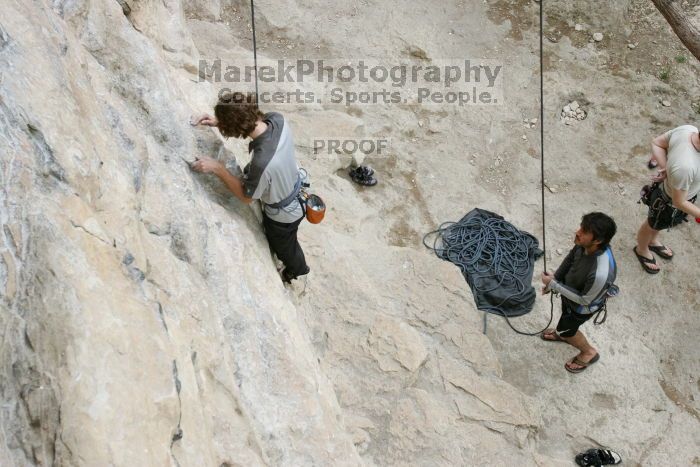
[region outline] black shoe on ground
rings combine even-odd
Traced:
[[[364,177],[371,177],[374,173],[374,169],[368,166],[363,166],[361,165],[351,171],[350,175],[352,176],[353,174]]]
[[[357,168],[350,171],[349,174],[350,177],[354,182],[364,186],[373,186],[377,184],[377,179],[373,176],[374,172],[370,167],[362,166]]]
[[[575,458],[576,463],[580,466],[585,467],[601,467],[604,465],[614,465],[622,462],[621,457],[619,454],[613,451],[605,449],[590,449],[585,452],[577,455]]]

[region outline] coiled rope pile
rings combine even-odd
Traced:
[[[459,266],[463,273],[478,274],[493,272],[501,277],[503,281],[514,282],[518,284],[520,289],[525,287],[517,277],[527,273],[529,268],[529,253],[530,245],[520,231],[511,224],[502,219],[493,217],[488,219],[473,218],[457,222],[449,222],[443,225],[437,230],[440,234],[435,240],[433,247],[439,257],[452,262]],[[438,242],[442,243],[440,247],[436,246]]]
[[[424,246],[433,250],[437,256],[458,266],[471,288],[479,309],[504,317],[509,325],[515,332],[526,335],[537,335],[542,331],[531,333],[520,331],[513,326],[508,317],[522,316],[530,311],[535,300],[536,293],[530,283],[534,259],[542,255],[537,241],[532,235],[521,231],[501,217],[489,212],[476,209],[457,222],[447,222],[440,225],[438,229],[425,235],[423,239]],[[552,312],[545,330],[552,321]],[[432,243],[427,242],[432,235]]]

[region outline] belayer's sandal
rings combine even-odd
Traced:
[[[650,259],[643,256],[637,253],[636,245],[634,248],[633,246],[633,251],[638,260],[645,271],[649,274],[655,274],[659,273],[660,269],[654,269],[649,267],[648,264],[656,264],[656,259],[654,258]]]
[[[658,255],[662,258],[667,260],[671,260],[673,258],[673,254],[669,254],[665,251],[670,251],[666,246],[662,245],[649,245],[649,250]]]
[[[596,354],[590,361],[586,362],[581,360],[577,357],[575,357],[571,360],[565,364],[565,369],[571,373],[580,373],[587,369],[587,367],[595,363],[599,360],[600,356],[597,352]],[[580,368],[570,368],[568,365],[573,364],[580,366]]]
[[[585,467],[601,467],[604,465],[611,465],[620,464],[622,461],[621,456],[617,453],[611,450],[605,449],[597,449],[593,448],[586,451],[586,452],[578,454],[575,458],[576,463],[580,466]]]
[[[545,341],[552,342],[566,342],[556,331],[555,329],[549,328],[544,331],[540,334],[540,338]],[[551,339],[550,337],[546,336],[551,336]]]

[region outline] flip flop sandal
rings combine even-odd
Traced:
[[[582,372],[587,369],[587,367],[595,363],[599,360],[600,356],[601,355],[597,354],[589,361],[585,362],[581,360],[577,357],[575,357],[571,360],[565,364],[565,369],[571,373],[576,374]],[[576,369],[568,367],[571,364],[575,364],[581,367]]]
[[[550,328],[544,331],[540,334],[540,338],[545,341],[550,342],[567,342],[559,336],[555,329]],[[548,338],[544,336],[553,336],[552,338]]]
[[[358,174],[353,170],[350,174],[352,180],[357,183],[364,186],[373,186],[377,184],[377,179],[372,176],[365,176]]]
[[[673,254],[669,255],[664,251],[668,250],[666,246],[662,245],[650,245],[648,249],[662,258],[667,260],[671,260],[672,259],[674,255]]]
[[[660,272],[660,269],[653,269],[647,266],[647,264],[656,264],[656,258],[650,259],[645,257],[637,253],[636,247],[637,246],[633,247],[633,251],[643,268],[648,274],[656,274]]]

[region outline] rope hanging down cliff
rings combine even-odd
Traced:
[[[258,76],[257,59],[257,51],[256,38],[255,27],[254,4],[254,0],[251,0],[251,20],[252,34],[253,48],[254,64],[255,86],[256,103],[260,104],[259,103]]]
[[[444,223],[436,230],[425,235],[423,241],[425,246],[434,250],[437,256],[453,263],[460,268],[471,288],[479,309],[502,316],[516,333],[531,336],[539,335],[550,326],[553,318],[553,295],[550,294],[550,316],[547,325],[537,332],[520,331],[513,326],[509,318],[522,315],[530,311],[535,300],[533,287],[528,284],[532,279],[533,260],[538,256],[536,239],[514,227],[499,216],[476,208],[457,223]],[[542,250],[546,253],[546,223],[544,169],[544,90],[543,79],[544,71],[543,48],[543,0],[539,4],[540,109],[540,182],[542,217]],[[437,235],[432,245],[426,244],[426,238],[431,235]],[[543,258],[545,272],[547,269],[547,259],[544,253]],[[486,333],[487,313],[484,317],[484,334]]]

